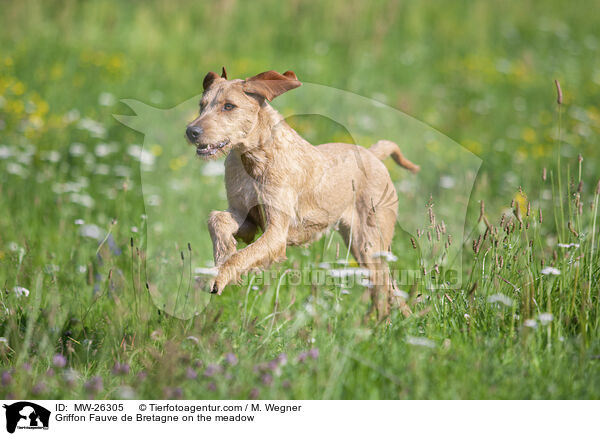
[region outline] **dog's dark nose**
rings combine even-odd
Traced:
[[[186,134],[190,141],[195,141],[202,135],[203,131],[201,127],[193,126],[189,126],[186,130]]]

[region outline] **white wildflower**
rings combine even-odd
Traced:
[[[156,157],[152,153],[145,150],[140,146],[136,144],[131,144],[128,148],[127,152],[131,156],[145,165],[150,167],[154,165]]]
[[[16,175],[22,177],[26,177],[27,175],[27,171],[20,165],[16,163],[12,162],[11,162],[6,165],[6,171],[10,174]]]
[[[76,219],[74,222],[75,225],[84,225],[85,223],[83,219]]]
[[[406,300],[409,298],[409,294],[403,291],[399,290],[394,290],[393,293],[393,295],[400,298],[404,300]]]
[[[513,302],[512,299],[507,296],[499,293],[489,296],[487,300],[490,303],[499,303],[508,307],[512,306]]]
[[[542,313],[538,315],[538,319],[542,325],[546,325],[553,321],[554,317],[553,318],[553,314],[549,313]]]
[[[53,163],[55,163],[59,161],[61,157],[61,155],[58,151],[54,150],[52,150],[44,154],[43,159]]]
[[[97,164],[94,170],[94,174],[99,175],[108,175],[110,172],[110,168],[108,165],[104,164]]]
[[[135,390],[131,387],[126,385],[123,385],[118,388],[117,393],[117,397],[124,400],[130,400],[135,398],[136,394]]]
[[[78,380],[79,376],[79,372],[71,368],[67,368],[64,372],[63,375],[63,379],[68,383],[74,383]]]
[[[533,319],[528,319],[524,321],[524,326],[527,327],[535,329],[537,326],[537,322]]]
[[[563,243],[558,243],[557,246],[561,248],[579,248],[580,246],[580,244],[574,243],[565,244]]]
[[[373,258],[380,258],[385,259],[386,262],[394,262],[398,260],[398,259],[393,253],[385,251],[380,251],[382,252],[377,252],[372,255]]]
[[[69,149],[69,153],[73,156],[77,157],[82,156],[85,154],[86,149],[84,145],[84,144],[76,142],[71,145]]]
[[[0,159],[6,159],[13,156],[14,155],[14,151],[13,147],[11,147],[4,145],[0,145]]]
[[[83,118],[78,122],[77,126],[79,129],[86,130],[92,135],[90,136],[101,138],[105,136],[106,132],[106,128],[100,123],[94,120],[87,118]]]
[[[202,171],[202,175],[209,177],[213,177],[218,176],[224,174],[224,166],[222,162],[218,161],[209,161],[203,166]]]
[[[116,103],[116,99],[114,95],[108,92],[104,92],[100,94],[98,99],[98,103],[103,106],[111,106],[115,104]]]
[[[84,194],[74,193],[70,195],[70,201],[73,203],[79,204],[87,208],[91,208],[93,207],[95,203],[93,199],[90,195],[86,194]]]
[[[562,272],[558,269],[553,267],[546,267],[541,270],[541,272],[542,274],[547,275],[560,275],[561,273]]]
[[[117,165],[113,167],[113,169],[115,174],[120,177],[127,178],[129,177],[131,173],[131,169],[129,167],[122,165]]]
[[[112,144],[104,143],[100,143],[95,146],[94,153],[99,157],[104,157],[116,152],[118,147],[115,144],[111,143]]]
[[[23,296],[28,297],[30,293],[31,292],[27,289],[23,287],[19,286],[15,286],[13,289],[13,291],[17,297],[21,297]]]
[[[411,345],[424,347],[431,348],[435,348],[435,342],[429,339],[421,337],[408,336],[406,340],[406,342],[410,344]]]
[[[440,187],[446,189],[450,189],[454,187],[455,185],[455,181],[453,177],[449,176],[441,176],[440,179]]]
[[[80,112],[76,109],[71,109],[63,118],[63,120],[68,123],[71,123],[80,119]]]
[[[97,240],[101,240],[104,234],[104,231],[100,229],[101,228],[96,225],[92,224],[88,224],[86,225],[82,225],[80,229],[80,234],[81,236],[91,238]]]

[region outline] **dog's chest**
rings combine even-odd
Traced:
[[[227,158],[225,164],[225,183],[228,200],[231,206],[237,209],[242,209],[247,212],[259,204],[258,200],[261,189],[261,182],[248,173],[238,156],[231,153]]]

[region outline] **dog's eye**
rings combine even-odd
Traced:
[[[225,103],[223,107],[223,110],[228,111],[230,111],[236,107],[236,106],[230,103]]]

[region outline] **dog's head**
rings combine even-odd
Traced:
[[[196,146],[198,156],[207,159],[221,155],[225,155],[234,147],[243,145],[254,131],[259,118],[260,111],[267,103],[283,93],[301,85],[295,74],[291,71],[280,74],[274,71],[268,71],[249,78],[245,80],[228,80],[224,67],[221,76],[213,72],[209,72],[205,77],[203,83],[204,90],[200,103],[200,109],[198,117],[187,126],[186,135],[190,143]]]

